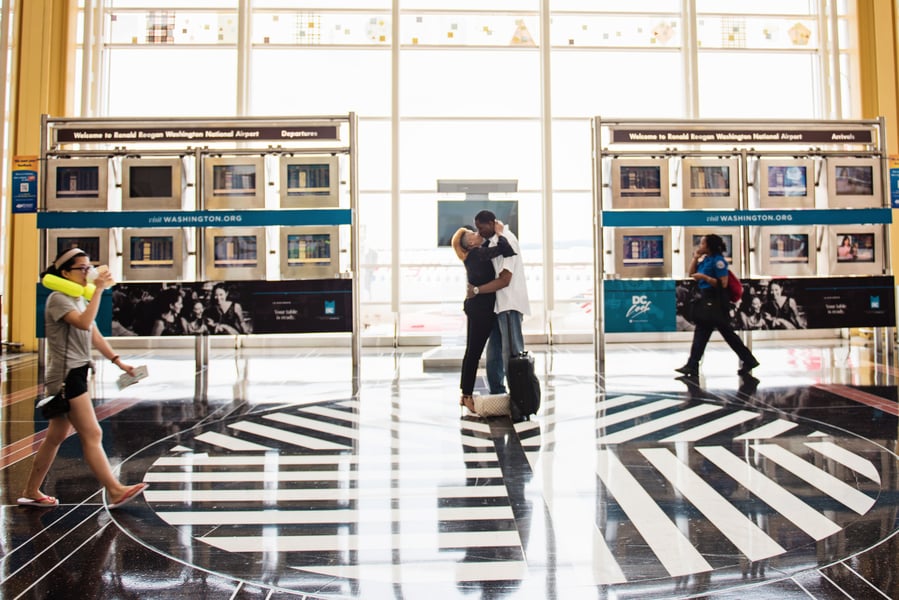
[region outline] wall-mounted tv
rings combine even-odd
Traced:
[[[254,280],[266,278],[266,236],[264,227],[254,227],[250,228],[207,228],[204,233],[205,275],[207,279],[236,280]]]
[[[450,246],[452,236],[459,227],[466,226],[474,230],[474,216],[482,210],[488,210],[494,213],[497,219],[507,225],[520,241],[518,200],[438,200],[437,209],[437,246]]]
[[[335,156],[281,156],[280,161],[280,204],[282,208],[330,207],[339,206],[339,159]]]
[[[239,157],[208,157],[204,159],[204,197],[207,209],[253,209],[265,207],[265,156],[241,156]]]
[[[116,269],[110,262],[110,257],[115,257],[115,251],[111,244],[110,229],[50,229],[47,234],[48,246],[47,251],[48,263],[64,251],[73,248],[79,248],[88,254],[91,264],[95,266],[107,264],[116,276]]]
[[[625,278],[660,277],[670,277],[672,272],[672,252],[670,228],[616,228],[615,233],[615,239],[613,251],[616,273]]]
[[[815,208],[815,168],[813,159],[791,159],[763,158],[758,161],[759,167],[758,184],[760,208],[767,209],[808,208]]]
[[[884,262],[883,227],[878,225],[868,226],[828,226],[826,245],[830,274],[837,275],[880,275],[884,273]]]
[[[875,158],[839,157],[827,157],[828,189],[828,206],[832,208],[845,208],[882,207],[884,203],[881,188],[881,179],[880,160]]]
[[[692,209],[713,208],[739,208],[739,168],[737,159],[686,158],[682,162],[682,203],[684,208]]]
[[[64,159],[48,158],[45,196],[47,209],[56,211],[77,210],[107,210],[109,206],[109,190],[110,182],[108,174],[109,158],[72,158]]]
[[[610,180],[612,203],[612,209],[663,209],[669,207],[669,175],[667,159],[612,159]]]
[[[122,163],[122,209],[142,211],[166,209],[179,211],[182,207],[182,199],[184,187],[182,158],[173,157],[171,158],[123,158]]]
[[[698,247],[703,236],[710,234],[716,234],[723,238],[726,248],[725,256],[730,267],[739,275],[741,271],[742,244],[740,231],[738,227],[723,228],[701,227],[689,227],[684,229],[683,243],[684,263],[685,274],[689,275],[688,271],[695,251]]]
[[[125,280],[179,280],[183,277],[185,260],[184,233],[182,229],[127,229],[123,230],[123,276]]]
[[[280,267],[282,279],[307,279],[336,277],[339,271],[339,227],[280,227]]]
[[[772,276],[815,275],[817,271],[817,246],[816,229],[813,225],[799,227],[760,227],[758,244],[760,264],[759,268],[761,273]]]

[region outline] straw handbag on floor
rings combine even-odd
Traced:
[[[510,415],[510,398],[508,394],[491,394],[489,395],[474,395],[473,400],[476,414],[482,417]]]

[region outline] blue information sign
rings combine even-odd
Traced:
[[[11,192],[13,213],[35,213],[37,209],[37,157],[15,157],[13,163]]]
[[[736,227],[742,226],[829,225],[865,224],[884,224],[892,222],[892,214],[890,209],[882,208],[868,208],[848,210],[814,209],[788,210],[686,210],[681,211],[631,210],[604,211],[602,215],[603,226],[609,227],[700,226]]]
[[[244,210],[180,211],[138,211],[122,212],[114,211],[72,212],[43,212],[38,214],[37,225],[38,229],[71,228],[123,227],[138,228],[183,227],[223,227],[246,226],[329,226],[350,224],[351,210],[336,208],[314,209]]]
[[[890,194],[891,208],[899,208],[899,168],[889,168]]]

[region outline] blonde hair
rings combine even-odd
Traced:
[[[469,251],[465,246],[464,241],[464,236],[471,232],[471,230],[465,227],[461,227],[452,235],[451,244],[458,258],[463,261],[467,258]]]

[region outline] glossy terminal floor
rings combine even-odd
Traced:
[[[5,355],[3,372],[2,485],[3,496],[0,598],[156,599],[345,598],[507,599],[660,598],[899,598],[897,546],[897,369],[891,358],[876,360],[871,343],[860,340],[819,343],[787,340],[756,343],[757,379],[739,380],[735,356],[723,345],[711,345],[699,381],[675,380],[673,369],[684,362],[688,344],[609,344],[603,390],[595,389],[592,346],[535,347],[544,403],[536,419],[514,425],[506,418],[460,418],[457,371],[424,371],[421,350],[366,349],[363,353],[361,393],[352,398],[348,352],[307,348],[211,351],[208,371],[196,373],[193,351],[122,351],[132,364],[148,364],[151,378],[118,392],[115,368],[100,363],[95,392],[108,452],[126,482],[148,481],[146,496],[118,511],[110,511],[84,463],[76,435],[67,440],[44,488],[63,502],[53,510],[15,506],[45,423],[34,418],[38,366],[33,355]]]

